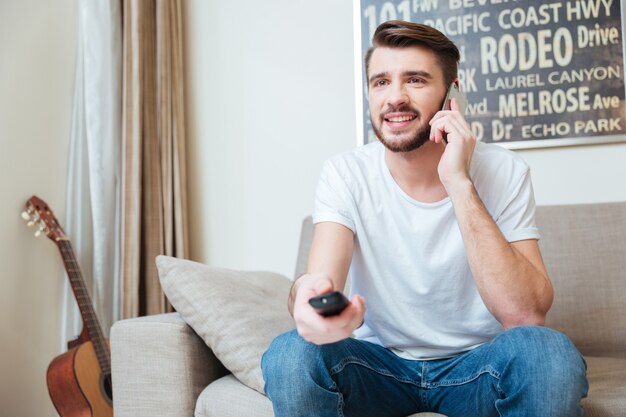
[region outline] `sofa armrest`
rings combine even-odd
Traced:
[[[118,321],[113,325],[110,337],[114,414],[118,417],[193,416],[197,397],[209,383],[228,373],[211,351],[189,326],[184,322],[178,313],[171,313]]]

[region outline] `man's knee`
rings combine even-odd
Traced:
[[[309,378],[323,370],[323,347],[316,345],[305,340],[298,334],[296,330],[293,330],[280,335],[274,339],[267,350],[264,354],[261,361],[261,366],[266,385],[266,390],[280,385],[280,389],[291,386],[303,383],[302,379]]]
[[[265,382],[265,393],[271,399],[275,406],[283,410],[287,414],[292,414],[302,404],[309,403],[315,399],[319,400],[330,397],[332,402],[336,402],[338,394],[331,392],[334,385],[327,362],[332,359],[332,353],[341,346],[341,342],[331,345],[316,345],[304,339],[294,330],[276,337],[261,359],[261,366]]]
[[[310,355],[308,343],[300,337],[296,330],[292,330],[277,336],[272,342],[262,357],[261,366],[264,374],[267,378],[267,374],[275,374],[273,373],[288,371],[294,368],[290,364],[294,362],[301,363],[301,356],[305,358]]]
[[[586,393],[587,386],[586,375],[586,365],[580,353],[568,337],[562,333],[549,328],[537,326],[524,326],[510,329],[498,336],[499,341],[508,352],[508,359],[511,366],[511,370],[520,373],[519,377],[538,385],[544,385],[544,389],[549,390],[551,386],[560,389],[565,386],[578,387],[575,391],[580,391]]]
[[[525,326],[509,329],[497,337],[494,342],[504,345],[503,347],[509,351],[514,358],[519,358],[538,363],[554,364],[565,363],[584,364],[580,353],[568,337],[562,333],[546,327],[536,326]]]

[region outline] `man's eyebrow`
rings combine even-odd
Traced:
[[[433,79],[433,75],[426,71],[418,70],[412,70],[410,71],[406,71],[401,74],[405,77],[410,76],[418,76],[429,79]],[[369,79],[369,83],[371,83],[375,80],[379,78],[388,77],[390,73],[386,72],[379,72],[381,73],[373,74]]]
[[[418,70],[414,70],[416,71],[405,71],[403,74],[403,76],[419,76],[424,78],[431,79],[433,78],[433,75],[426,71]]]
[[[369,83],[372,83],[375,79],[382,78],[386,76],[388,76],[389,73],[387,72],[379,72],[381,73],[373,74],[369,79]]]

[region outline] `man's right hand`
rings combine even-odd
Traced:
[[[298,333],[306,340],[319,345],[333,343],[350,337],[353,331],[363,323],[365,311],[365,299],[359,295],[353,296],[350,303],[339,315],[328,317],[321,316],[309,305],[309,300],[313,297],[334,291],[334,283],[328,275],[320,273],[312,273],[300,276],[293,305],[293,315]]]

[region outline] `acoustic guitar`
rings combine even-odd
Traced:
[[[60,417],[113,417],[110,357],[109,347],[97,318],[71,244],[53,213],[45,202],[34,195],[28,202],[22,216],[29,226],[37,228],[35,236],[45,234],[58,246],[82,318],[83,328],[77,339],[68,342],[68,351],[54,358],[47,369],[47,383],[49,394]]]

